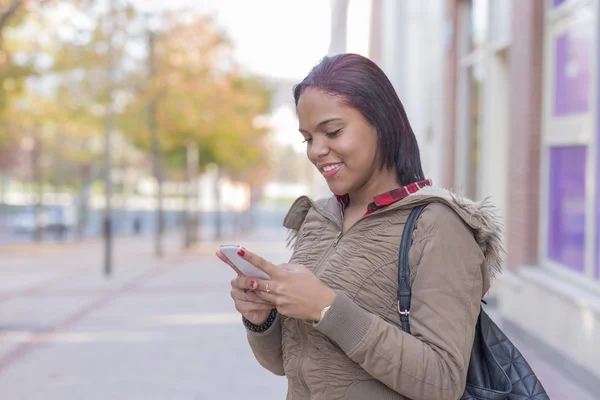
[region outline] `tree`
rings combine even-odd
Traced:
[[[40,115],[42,109],[36,103],[35,114],[29,105],[33,102],[39,103],[28,86],[32,78],[40,78],[47,72],[40,61],[49,49],[45,48],[39,39],[39,35],[24,32],[27,30],[47,33],[51,32],[45,18],[47,13],[58,1],[42,0],[0,0],[0,151],[3,155],[0,165],[0,172],[8,170],[15,165],[18,157],[19,145],[27,130],[31,131],[32,125],[40,125],[42,119]]]
[[[34,73],[34,69],[31,65],[21,62],[15,62],[13,55],[21,50],[22,42],[15,37],[10,35],[22,24],[26,16],[31,15],[32,9],[41,7],[49,1],[34,2],[23,0],[0,0],[0,205],[4,203],[4,194],[6,178],[6,173],[18,164],[19,144],[22,138],[23,129],[20,125],[22,114],[15,110],[9,108],[14,107],[13,101],[23,92],[26,78]]]
[[[157,121],[161,148],[169,167],[179,168],[185,166],[185,150],[190,141],[199,145],[199,162],[201,166],[214,163],[236,172],[265,160],[261,141],[268,131],[253,123],[254,119],[268,110],[269,94],[256,78],[241,75],[233,60],[232,48],[223,35],[216,31],[211,20],[207,18],[199,18],[192,23],[186,24],[178,23],[171,26],[158,37],[156,48],[156,73],[154,79],[145,81],[140,87],[145,87],[144,92],[140,91],[121,116],[121,126],[138,146],[149,150],[150,142],[145,128],[146,104],[153,99],[158,103]]]
[[[18,56],[18,62],[11,62],[9,69],[2,74],[3,83],[0,89],[0,116],[3,129],[0,133],[0,147],[8,149],[16,147],[24,134],[34,139],[36,156],[43,147],[46,159],[52,159],[52,174],[44,173],[36,162],[34,177],[53,181],[57,194],[64,185],[80,185],[80,198],[91,185],[93,166],[100,161],[99,139],[104,131],[104,116],[107,102],[106,79],[106,46],[108,37],[105,21],[113,19],[124,34],[133,15],[131,8],[126,2],[115,16],[96,8],[97,2],[90,0],[56,1],[39,1],[13,0],[0,15],[0,32],[2,36],[1,49]],[[80,212],[85,213],[86,205],[82,199]],[[120,58],[124,54],[123,45],[117,54]],[[67,8],[68,15],[55,12]],[[9,14],[11,23],[3,23]],[[123,34],[120,41],[127,40],[127,35]],[[18,79],[11,76],[19,73]]]
[[[18,0],[0,0],[0,117],[1,121],[0,126],[0,174],[16,165],[18,156],[16,153],[20,137],[20,131],[14,122],[9,119],[5,113],[7,109],[7,104],[10,98],[21,92],[23,88],[24,78],[30,74],[31,70],[25,66],[15,64],[13,58],[13,54],[17,49],[14,40],[6,42],[5,37],[6,31],[17,26],[22,22],[25,12],[22,1]]]
[[[219,165],[225,172],[241,174],[244,170],[261,167],[267,160],[264,143],[268,130],[255,123],[256,118],[268,110],[269,102],[269,93],[256,78],[242,74],[233,59],[232,46],[208,18],[199,18],[190,23],[168,21],[166,30],[158,36],[149,65],[153,73],[140,78],[139,90],[120,118],[120,125],[134,143],[144,149],[150,149],[152,144],[146,126],[149,117],[155,120],[160,153],[170,171],[187,170],[186,181],[191,182],[196,179],[195,163],[201,169],[209,164]],[[154,104],[155,115],[148,115],[148,104]],[[188,157],[193,157],[191,164]]]

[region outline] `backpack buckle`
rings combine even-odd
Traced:
[[[397,303],[398,307],[398,311],[401,316],[409,316],[411,311],[407,310],[402,311],[400,307],[400,302],[398,301]]]

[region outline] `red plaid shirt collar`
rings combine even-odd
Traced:
[[[397,188],[387,192],[385,192],[374,197],[374,201],[370,203],[364,216],[368,216],[377,210],[401,200],[414,193],[424,187],[433,185],[431,180],[421,180],[402,187]],[[335,195],[341,209],[342,215],[350,202],[349,194],[341,195]]]

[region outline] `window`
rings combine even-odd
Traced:
[[[492,17],[490,19],[490,42],[493,44],[506,44],[511,41],[512,17],[512,1],[492,1],[490,4]]]
[[[479,49],[487,39],[488,26],[489,0],[472,0],[469,4],[469,20],[470,24],[469,33],[470,33],[469,37],[470,41],[468,51],[469,52]]]
[[[591,62],[593,31],[591,23],[572,27],[557,37],[555,41],[555,68],[554,115],[558,117],[588,112],[589,107],[591,76]]]
[[[595,231],[596,235],[595,240],[596,243],[595,248],[595,278],[600,281],[600,159],[599,161],[600,153],[600,123],[597,122],[599,126],[597,127],[596,140],[596,148],[598,149],[596,153],[596,172],[595,176],[596,180],[596,190],[595,213]],[[600,104],[599,108],[598,112],[600,112]]]
[[[587,146],[573,146],[571,147],[551,147],[550,152],[550,188],[548,198],[549,203],[548,248],[548,258],[579,273],[583,273],[585,269],[585,211],[586,207],[585,196],[585,175]]]
[[[478,172],[480,169],[480,148],[482,115],[481,111],[482,105],[481,97],[483,76],[483,67],[480,62],[468,68],[468,101],[467,110],[468,114],[467,131],[467,154],[468,160],[467,169],[467,181],[464,189],[467,197],[474,199],[478,197]]]
[[[564,4],[565,0],[552,0],[552,6],[556,8],[557,7],[559,7],[563,2]]]
[[[591,85],[594,81],[597,38],[596,6],[589,2],[572,3],[561,0],[549,0],[548,4],[553,7],[566,3],[577,4],[572,7],[561,7],[560,11],[549,10],[546,20],[545,72],[543,150],[545,155],[543,196],[542,227],[541,236],[543,261],[549,268],[572,272],[573,278],[587,285],[590,280],[600,279],[600,228],[600,207],[595,200],[600,200],[600,178],[592,176],[593,166],[600,173],[598,158],[600,152],[592,151],[598,143],[596,137],[600,137],[600,125],[594,130],[593,96],[598,94]]]

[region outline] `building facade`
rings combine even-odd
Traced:
[[[559,366],[574,380],[591,389],[600,387],[600,118],[600,62],[600,0],[417,0],[413,1],[371,0],[369,55],[388,75],[405,106],[420,145],[425,173],[439,185],[476,200],[490,199],[497,208],[503,223],[506,248],[505,272],[497,281],[489,298],[497,301],[501,322],[509,334],[517,335],[545,356],[549,364]],[[352,1],[334,1],[333,17],[341,27]],[[344,33],[339,33],[336,49],[343,49]]]
[[[589,388],[600,388],[600,159],[598,83],[599,9],[597,0],[534,0],[528,1],[448,0],[445,14],[451,28],[451,42],[444,55],[447,65],[445,88],[449,95],[446,99],[444,121],[454,129],[447,137],[451,156],[447,165],[454,189],[478,201],[489,196],[497,207],[505,225],[506,267],[494,290],[506,328],[525,336],[573,377]]]
[[[371,0],[368,54],[387,74],[403,102],[420,145],[425,173],[439,185],[476,200],[490,198],[503,222],[506,251],[505,270],[494,286],[489,298],[497,301],[501,323],[509,333],[526,339],[529,346],[538,348],[550,364],[562,368],[567,375],[595,393],[600,386],[600,117],[600,22],[600,0],[417,0],[413,1]],[[345,20],[354,0],[334,2],[332,18]],[[344,34],[339,33],[336,49],[343,49]]]

